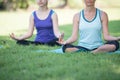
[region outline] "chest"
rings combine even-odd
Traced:
[[[43,29],[52,28],[53,24],[52,23],[52,19],[50,15],[48,16],[44,19],[42,19],[44,20],[40,19],[40,15],[39,18],[36,14],[36,17],[34,19],[34,24],[37,29]],[[41,18],[43,17],[44,18],[43,15]]]
[[[81,17],[79,25],[79,30],[81,31],[90,32],[97,31],[101,31],[102,27],[101,20],[100,21],[99,16],[95,16],[97,17],[92,21],[90,22],[86,21],[83,17]]]
[[[94,12],[90,13],[84,13],[84,17],[87,21],[91,21],[96,17],[96,13]]]

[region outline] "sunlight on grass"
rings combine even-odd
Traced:
[[[8,12],[10,13],[6,12],[0,12],[0,23],[1,27],[0,25],[1,30],[0,28],[0,34],[2,35],[6,34],[4,35],[7,35],[12,32],[14,32],[18,30],[27,29],[28,28],[28,24],[29,18],[30,13],[20,12]]]

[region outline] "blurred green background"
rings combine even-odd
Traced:
[[[23,30],[26,30],[28,26],[29,17],[34,10],[38,9],[38,6],[36,4],[36,0],[0,0],[0,29],[1,27],[0,31],[0,35],[9,35],[9,33],[14,32],[18,33],[19,31],[19,34],[23,33]],[[72,20],[75,13],[80,12],[84,6],[83,1],[84,0],[49,0],[48,6],[51,8],[53,8],[58,15],[59,21],[59,25],[72,24]],[[96,7],[99,8],[107,13],[110,21],[113,20],[120,20],[120,15],[119,17],[120,11],[120,0],[114,0],[116,1],[110,0],[96,0]]]

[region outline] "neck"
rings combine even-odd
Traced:
[[[48,7],[46,6],[42,6],[44,7],[39,7],[38,11],[39,10],[40,11],[44,11],[48,10]]]
[[[93,6],[89,6],[91,7],[86,7],[84,10],[88,12],[96,11],[94,10],[97,9]]]

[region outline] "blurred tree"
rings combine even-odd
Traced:
[[[49,7],[56,8],[64,8],[66,5],[66,0],[49,0]]]
[[[62,8],[67,7],[74,8],[78,8],[84,5],[82,5],[82,0],[49,0],[50,4],[50,7],[51,5],[54,9],[54,7],[57,8]]]
[[[68,0],[62,0],[63,2],[63,4],[57,7],[62,8],[63,8],[67,6],[68,6]]]
[[[84,0],[68,0],[67,2],[67,6],[68,4],[70,8],[79,8],[83,7],[83,3],[81,2]]]
[[[0,10],[9,10],[7,11],[12,10],[16,10],[18,8],[26,9],[30,6],[28,5],[32,3],[33,5],[35,2],[35,0],[0,0]],[[83,7],[84,4],[81,2],[84,0],[49,0],[49,6],[53,8],[63,8],[67,6],[67,7],[72,8],[79,8]],[[105,7],[120,7],[120,3],[119,5],[120,1],[120,0],[115,0],[115,3],[114,1],[106,0],[97,0],[96,6]]]
[[[29,6],[28,0],[19,0],[18,4],[19,3],[20,4],[19,7],[25,9],[27,9]]]
[[[29,5],[28,0],[0,0],[0,10],[9,10],[7,11],[12,10],[16,10],[17,8],[21,8],[25,9],[28,8]]]

